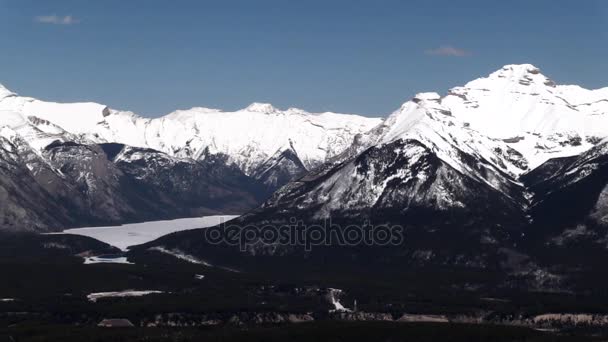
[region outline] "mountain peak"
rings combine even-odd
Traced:
[[[280,112],[277,108],[268,103],[262,103],[254,102],[244,109],[243,108],[244,111],[253,112],[263,113],[270,114]]]
[[[13,95],[15,95],[16,94],[12,92],[1,84],[0,85],[0,99]]]
[[[516,82],[522,85],[527,86],[533,84],[542,84],[546,86],[555,87],[555,83],[547,77],[541,73],[539,68],[531,64],[510,64],[504,66],[500,69],[489,75],[488,79],[505,79],[511,82]]]
[[[509,71],[526,72],[534,74],[536,74],[540,73],[540,69],[537,67],[531,64],[527,63],[522,63],[524,64],[511,64],[505,65],[499,70]]]

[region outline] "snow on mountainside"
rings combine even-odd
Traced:
[[[366,131],[379,123],[380,119],[332,113],[312,114],[296,109],[281,111],[267,104],[254,104],[245,109],[232,113],[200,108],[175,112],[159,119],[147,119],[130,112],[117,111],[96,103],[53,103],[20,96],[0,86],[0,137],[10,153],[0,155],[0,167],[7,167],[6,182],[0,184],[0,196],[5,207],[0,212],[0,228],[41,231],[56,230],[75,225],[116,223],[220,213],[242,213],[256,206],[275,189],[340,152],[349,145],[355,135]],[[45,209],[47,202],[57,203],[55,209]],[[23,186],[19,179],[33,184],[29,187]]]
[[[338,243],[320,246],[309,252],[298,246],[260,241],[247,246],[247,259],[262,255],[303,256],[308,260],[347,260],[349,265],[372,260],[402,264],[412,263],[482,267],[506,267],[510,269],[535,269],[533,278],[545,273],[535,265],[510,265],[514,256],[540,256],[552,245],[592,236],[592,244],[608,247],[608,146],[608,108],[608,89],[587,90],[574,86],[557,86],[535,67],[526,64],[506,66],[488,76],[453,89],[444,98],[435,93],[419,93],[370,131],[356,136],[352,145],[325,163],[279,189],[258,208],[234,220],[241,227],[292,224],[301,220],[305,227],[316,226],[346,229],[352,225],[397,225],[403,227],[405,239],[397,247],[368,245],[344,248]],[[215,256],[240,258],[245,254],[230,246],[211,246],[202,241],[193,243],[196,232],[181,232],[148,244],[144,248],[173,248],[206,260]],[[569,258],[578,251],[559,250],[557,254]]]
[[[489,137],[502,139],[525,156],[533,168],[552,158],[579,154],[593,146],[601,138],[608,136],[608,88],[589,90],[576,86],[559,86],[542,74],[538,68],[529,64],[508,65],[484,78],[477,79],[468,83],[464,86],[451,89],[448,95],[441,100],[442,104],[451,110],[452,115],[466,122],[474,129]]]
[[[314,218],[345,217],[360,217],[382,219],[389,214],[395,218],[411,210],[465,211],[493,204],[507,212],[515,211],[524,198],[521,185],[515,179],[527,169],[526,159],[502,140],[489,138],[468,127],[460,120],[452,116],[450,110],[442,105],[440,95],[433,93],[423,93],[417,95],[388,117],[383,123],[359,138],[356,149],[347,151],[331,165],[317,170],[279,190],[264,206],[262,210],[296,212],[302,210]],[[480,198],[486,198],[485,203],[476,203]],[[507,206],[517,208],[507,210]]]
[[[375,131],[369,141],[375,145],[389,143],[398,139],[414,139],[423,143],[433,150],[442,160],[461,172],[472,172],[468,167],[457,160],[456,152],[464,152],[485,160],[494,166],[511,175],[518,175],[528,169],[525,158],[501,140],[489,138],[479,132],[468,127],[466,123],[453,116],[450,108],[443,105],[440,96],[435,93],[423,93],[415,96],[412,100],[407,102],[387,119],[380,129]]]
[[[538,199],[523,179],[541,164],[546,172],[558,169],[556,158],[582,155],[608,136],[608,88],[589,90],[576,86],[558,86],[531,64],[505,66],[487,76],[452,89],[443,97],[435,93],[420,93],[384,120],[337,113],[311,114],[299,109],[280,110],[268,104],[256,103],[235,112],[204,108],[177,111],[160,118],[151,119],[93,103],[58,104],[19,96],[0,86],[0,136],[14,145],[8,149],[20,149],[19,160],[50,194],[56,192],[62,179],[70,182],[61,196],[71,198],[76,190],[95,195],[78,205],[84,208],[100,208],[112,212],[117,203],[134,203],[153,194],[169,207],[173,216],[183,207],[193,212],[221,212],[232,200],[245,199],[230,212],[240,212],[290,180],[297,179],[277,192],[259,211],[289,213],[296,211],[318,218],[344,214],[352,216],[382,217],[385,213],[402,218],[416,211],[455,213],[466,219],[473,210],[510,212],[517,222]],[[95,216],[121,218],[140,210],[134,205],[128,213],[90,213]],[[125,181],[138,192],[113,196]],[[494,217],[492,225],[506,218]],[[553,159],[554,167],[543,164]],[[210,207],[219,202],[223,207]]]
[[[445,98],[435,93],[422,93],[405,103],[382,123],[356,139],[352,146],[329,163],[280,189],[258,210],[241,218],[245,224],[294,216],[309,220],[331,219],[361,222],[362,218],[378,222],[390,221],[401,224],[471,227],[472,231],[485,227],[484,239],[494,240],[505,226],[517,230],[528,224],[530,208],[538,199],[532,191],[538,191],[538,187],[528,188],[521,177],[551,158],[578,155],[592,148],[608,134],[608,108],[604,109],[606,89],[592,91],[570,86],[557,86],[532,65],[507,65],[487,77],[475,80],[462,87],[453,88]]]
[[[224,112],[218,109],[198,108],[177,111],[157,119],[143,118],[131,112],[114,110],[100,104],[90,103],[58,104],[19,96],[4,88],[0,88],[0,125],[14,126],[25,120],[42,119],[72,134],[98,143],[115,142],[137,147],[150,148],[178,157],[202,159],[211,154],[225,155],[248,175],[262,173],[259,168],[275,156],[285,151],[294,152],[304,167],[309,170],[345,150],[351,143],[354,136],[366,132],[381,123],[381,119],[334,113],[311,114],[299,109],[280,110],[269,104],[256,103],[235,112]],[[531,64],[505,66],[488,76],[474,80],[461,87],[454,87],[444,98],[434,93],[421,94],[414,99],[429,102],[429,109],[446,114],[454,124],[476,131],[486,139],[501,140],[522,155],[532,169],[551,158],[580,154],[608,135],[608,88],[589,90],[576,86],[557,85]],[[509,172],[522,173],[522,165],[515,166],[505,163]],[[414,106],[407,102],[401,110]],[[487,151],[481,152],[488,157]]]
[[[176,125],[178,130],[187,129],[192,133],[184,135],[174,131],[168,139],[162,139],[163,135],[160,128],[148,128],[159,133],[162,138],[154,142],[148,141],[152,148],[170,152],[176,155],[200,158],[205,150],[212,154],[226,154],[249,175],[258,167],[278,152],[293,149],[306,168],[310,169],[342,151],[350,145],[354,135],[365,132],[380,123],[380,119],[368,118],[352,115],[330,113],[312,114],[296,109],[281,111],[267,104],[254,103],[245,109],[230,113],[200,109],[173,112],[160,120],[159,125],[166,127]]]
[[[273,156],[286,150],[293,150],[304,166],[309,169],[320,164],[347,148],[355,135],[367,131],[382,121],[377,118],[370,118],[354,115],[330,113],[313,114],[294,108],[283,111],[277,109],[268,104],[255,103],[244,109],[233,112],[224,112],[215,109],[199,108],[177,111],[157,119],[142,118],[131,112],[118,111],[99,104],[91,103],[64,104],[40,101],[32,98],[21,97],[3,88],[0,94],[0,125],[16,126],[24,124],[28,119],[33,117],[51,122],[66,131],[97,143],[115,142],[137,147],[155,149],[173,156],[200,160],[210,155],[224,155],[249,175],[253,174]]]

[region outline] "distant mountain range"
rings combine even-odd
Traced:
[[[365,132],[380,123],[381,119],[334,113],[313,114],[297,109],[279,110],[268,104],[255,103],[242,110],[230,112],[201,108],[175,112],[157,119],[142,118],[133,113],[114,110],[96,103],[53,103],[20,96],[0,86],[0,196],[4,205],[0,209],[0,229],[44,231],[60,230],[72,226],[161,219],[217,213],[242,213],[256,206],[280,186],[340,153],[348,147],[355,135]]]

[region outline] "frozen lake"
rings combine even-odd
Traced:
[[[85,236],[93,238],[109,244],[126,252],[128,246],[139,245],[156,239],[160,237],[174,232],[192,229],[211,227],[238,217],[233,215],[215,215],[192,218],[185,218],[172,220],[156,221],[128,224],[117,226],[93,227],[88,227],[69,229],[62,232],[65,233]]]

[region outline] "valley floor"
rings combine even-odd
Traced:
[[[520,293],[503,290],[490,291],[475,287],[495,276],[483,271],[465,270],[426,270],[416,269],[370,270],[363,278],[358,270],[342,269],[338,272],[320,268],[314,272],[295,266],[292,273],[274,272],[262,269],[258,272],[236,272],[213,266],[192,262],[152,250],[130,252],[126,254],[132,264],[109,263],[85,264],[83,255],[109,255],[122,253],[116,248],[82,235],[4,235],[0,239],[0,267],[6,280],[0,284],[0,324],[0,341],[116,341],[160,341],[225,340],[233,341],[326,340],[473,341],[579,341],[607,335],[602,320],[608,313],[606,300],[563,293]],[[128,320],[135,328],[101,328],[97,326],[102,321],[116,318]],[[573,312],[579,315],[548,318],[546,322],[536,319],[545,313]],[[336,311],[336,302],[349,309],[358,311]],[[584,316],[583,311],[595,314]]]

